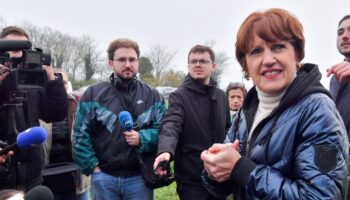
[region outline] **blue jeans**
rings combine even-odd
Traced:
[[[153,200],[153,190],[145,186],[144,179],[143,181],[142,175],[138,175],[130,177],[125,178],[119,177],[115,177],[108,174],[101,172],[93,173],[91,177],[91,184],[93,199],[96,200],[112,200],[110,199],[117,200]]]
[[[89,189],[84,192],[79,194],[78,196],[78,200],[90,200],[90,189]]]

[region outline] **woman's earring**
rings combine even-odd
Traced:
[[[301,67],[301,63],[297,63],[297,69],[300,69]]]

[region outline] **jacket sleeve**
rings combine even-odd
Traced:
[[[139,130],[140,144],[139,148],[138,149],[141,153],[150,152],[156,152],[158,141],[158,130],[160,122],[166,110],[166,106],[164,100],[164,98],[157,92],[156,91],[156,95],[160,97],[157,99],[161,100],[157,102],[153,105],[147,111],[143,113],[138,117],[138,121],[146,121],[150,120],[150,124],[149,128]]]
[[[46,122],[55,122],[65,120],[63,119],[67,116],[68,110],[68,98],[66,90],[64,86],[63,80],[61,76],[58,76],[58,78],[54,80],[48,81],[44,92],[41,93],[40,102],[40,109],[39,118],[45,121]]]
[[[91,174],[94,168],[98,163],[93,147],[91,135],[94,125],[94,114],[93,112],[94,108],[94,104],[90,98],[91,94],[91,90],[89,87],[82,97],[77,107],[75,115],[73,127],[72,144],[72,148],[73,158],[82,173],[89,175]]]
[[[226,122],[225,129],[226,137],[230,129],[232,123],[230,114],[230,110],[229,103],[226,96],[225,95],[226,103],[226,108],[225,112],[226,110],[225,116],[226,114]]]
[[[297,122],[294,120],[298,137],[296,138],[294,155],[294,161],[291,165],[291,174],[284,174],[269,165],[257,164],[245,157],[242,157],[235,166],[231,175],[231,179],[235,186],[246,188],[249,199],[346,199],[346,195],[348,186],[348,179],[349,149],[347,136],[341,118],[334,105],[329,98],[322,98],[311,102],[301,115]]]
[[[168,109],[163,118],[161,122],[160,128],[158,148],[158,154],[165,152],[169,152],[173,157],[175,156],[175,152],[179,137],[182,130],[182,126],[184,118],[184,109],[183,104],[181,98],[177,92],[175,90],[169,97],[169,105]]]

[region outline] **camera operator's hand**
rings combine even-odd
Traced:
[[[3,80],[7,77],[10,72],[9,73],[9,68],[3,65],[0,65],[0,85],[1,85]]]
[[[13,151],[9,151],[7,154],[3,155],[0,156],[0,164],[5,163],[6,159],[14,154],[14,152]],[[1,147],[0,149],[1,151]]]
[[[50,65],[43,65],[43,70],[45,70],[47,74],[47,76],[49,81],[51,80],[55,80],[54,70],[53,69]]]

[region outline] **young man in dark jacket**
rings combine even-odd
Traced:
[[[77,107],[75,119],[73,127],[73,158],[82,172],[87,175],[91,174],[91,186],[94,199],[102,200],[117,199],[153,199],[153,192],[150,188],[146,187],[141,173],[136,151],[138,151],[142,154],[156,152],[158,137],[158,129],[159,123],[165,111],[165,105],[163,97],[152,87],[141,81],[136,78],[139,66],[139,61],[140,51],[137,43],[128,39],[119,39],[112,42],[108,49],[109,66],[115,72],[111,75],[110,82],[104,82],[93,85],[88,88],[81,98]],[[134,127],[132,131],[127,131],[118,125],[118,116],[122,111],[126,111],[130,112],[134,122]]]
[[[332,68],[327,69],[327,74],[329,77],[332,73],[333,75],[330,82],[330,92],[338,110],[344,122],[345,127],[347,132],[348,138],[350,138],[350,108],[349,104],[350,100],[350,15],[346,15],[339,21],[337,33],[337,46],[339,53],[344,56],[344,61],[336,64],[331,67]],[[347,199],[350,199],[349,193]]]
[[[37,90],[28,89],[12,88],[4,85],[8,78],[14,76],[10,68],[16,68],[10,65],[14,64],[10,62],[0,66],[0,140],[4,141],[10,144],[14,143],[19,132],[34,126],[39,126],[39,118],[47,122],[51,122],[63,120],[66,115],[68,107],[67,95],[62,78],[59,76],[56,77],[51,66],[43,65],[43,69],[46,72],[48,81],[43,89],[35,89]],[[7,159],[6,163],[0,165],[0,189],[9,188],[23,188],[28,191],[35,186],[40,185],[42,181],[41,171],[43,167],[43,149],[41,144],[40,146],[32,147],[28,149],[16,149],[13,156]],[[20,28],[13,26],[5,27],[0,36],[1,40],[29,40],[28,34]],[[21,57],[24,52],[20,51],[9,51],[8,53],[12,60]],[[14,100],[11,98],[15,95],[24,94]]]
[[[161,122],[159,135],[158,152],[159,156],[155,160],[154,167],[156,167],[160,161],[167,161],[174,159],[177,189],[180,199],[216,199],[210,195],[202,185],[201,176],[204,167],[200,157],[200,153],[215,143],[219,143],[224,141],[225,135],[230,123],[229,107],[225,93],[216,87],[216,83],[210,78],[216,67],[214,53],[212,49],[206,46],[196,45],[190,51],[188,57],[188,67],[189,73],[186,77],[182,85],[174,92],[169,96],[169,108]],[[164,174],[166,171],[156,170],[160,174]]]
[[[337,47],[339,52],[345,57],[343,62],[336,64],[327,70],[329,77],[332,73],[333,75],[330,82],[330,92],[336,104],[337,108],[341,115],[345,125],[347,132],[349,138],[350,136],[350,106],[348,105],[350,101],[350,15],[345,15],[340,21],[338,26],[337,35]]]

